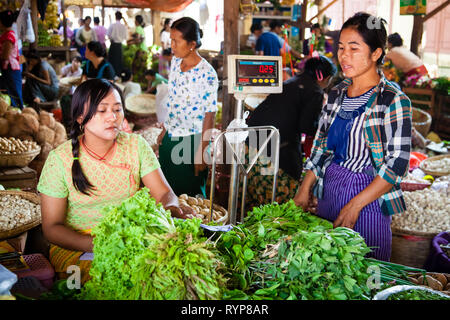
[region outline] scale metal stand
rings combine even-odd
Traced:
[[[277,176],[279,168],[279,155],[280,137],[278,129],[272,126],[256,126],[258,127],[236,128],[231,128],[221,132],[214,141],[213,146],[213,151],[210,196],[210,214],[209,221],[211,221],[215,187],[215,181],[218,143],[222,137],[226,144],[226,150],[231,150],[233,156],[231,166],[230,183],[228,205],[228,210],[230,217],[229,223],[233,225],[237,225],[237,213],[240,179],[243,174],[243,179],[241,203],[241,212],[239,222],[243,221],[245,214],[245,202],[247,190],[247,183],[248,175],[260,156],[266,148],[271,139],[275,140],[274,148],[272,148],[273,165],[273,174],[272,203],[275,199],[277,182]],[[253,131],[257,134],[261,132],[271,132],[263,142],[256,155],[253,159],[249,159],[249,167],[245,167],[242,159],[245,154],[245,141],[241,142],[230,142],[225,135],[228,134],[236,134]],[[236,112],[235,115],[236,119],[243,119],[243,100],[246,98],[239,94],[233,95],[237,100]]]
[[[274,178],[273,183],[272,202],[275,200],[278,170],[279,166],[279,155],[280,137],[279,132],[274,126],[262,126],[258,127],[240,127],[228,128],[217,136],[213,143],[212,174],[212,178],[210,194],[210,213],[207,221],[211,222],[214,196],[218,141],[225,135],[226,150],[232,149],[231,170],[228,205],[228,212],[230,216],[230,223],[234,226],[237,222],[237,215],[238,199],[241,175],[244,175],[243,182],[241,212],[240,220],[243,221],[245,210],[245,202],[248,174],[264,150],[271,139],[275,139],[275,145],[272,149],[271,159],[274,171],[273,172]],[[260,94],[281,93],[283,80],[282,75],[282,58],[278,56],[240,55],[230,55],[227,57],[228,65],[228,93],[233,94],[237,102],[235,112],[235,119],[239,123],[244,122],[243,113],[243,101],[250,96]],[[246,169],[242,161],[244,153],[245,141],[248,135],[249,131],[254,131],[258,134],[263,131],[270,132],[269,136],[265,139],[255,157],[249,160],[250,164]],[[246,137],[238,138],[241,134]]]

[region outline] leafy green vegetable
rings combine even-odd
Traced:
[[[148,189],[144,188],[118,206],[112,206],[104,209],[104,217],[99,225],[93,229],[94,241],[94,258],[90,271],[92,279],[85,284],[79,298],[84,299],[112,299],[116,300],[127,299],[217,299],[221,297],[222,293],[220,289],[224,281],[221,275],[217,271],[221,265],[213,250],[213,245],[204,238],[199,219],[191,220],[174,220],[166,210],[149,195]]]
[[[450,300],[450,296],[449,298],[441,296],[437,294],[424,290],[419,290],[409,289],[411,290],[406,290],[398,293],[392,294],[386,299],[389,300]]]

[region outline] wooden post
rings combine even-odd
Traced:
[[[411,38],[411,44],[410,51],[419,56],[419,48],[421,44],[423,32],[423,20],[422,16],[418,15],[415,15],[414,17],[412,37]]]
[[[30,44],[30,49],[35,49],[37,48],[38,40],[38,31],[37,16],[38,12],[37,5],[37,0],[31,0],[31,13],[30,13],[35,36],[35,42],[31,43]]]
[[[161,16],[160,11],[158,11],[151,9],[151,13],[153,29],[153,43],[159,45],[161,41],[160,40],[160,34],[162,29],[161,22]]]
[[[65,9],[64,0],[61,0],[61,11],[63,15],[63,46],[66,47],[68,46],[67,40],[67,21],[65,13]],[[67,56],[66,59],[67,61]]]
[[[102,21],[102,26],[104,26],[105,22],[105,13],[104,0],[102,0],[102,4],[101,2],[102,7],[101,11]]]
[[[227,57],[231,54],[239,54],[239,27],[238,23],[239,11],[239,0],[224,0],[224,32],[223,61],[223,79],[228,79],[228,64]],[[224,85],[223,88],[222,113],[222,128],[225,129],[234,117],[234,113],[235,101],[232,95],[228,94],[228,86]]]
[[[308,2],[307,0],[303,0],[303,2],[301,8],[301,22],[305,22],[307,21],[306,18]],[[300,42],[302,48],[303,46],[303,42],[305,39],[305,30],[306,26],[300,28]]]
[[[450,0],[448,0],[443,3],[430,12],[424,16],[419,15],[415,15],[414,18],[413,30],[411,39],[410,52],[411,50],[414,54],[419,55],[418,50],[421,44],[423,32],[423,28],[424,22],[425,22],[441,11],[450,4]]]

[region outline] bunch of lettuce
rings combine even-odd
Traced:
[[[217,286],[221,279],[216,270],[219,265],[214,253],[208,250],[213,247],[202,236],[202,230],[200,226],[200,220],[183,220],[173,219],[169,213],[149,195],[148,189],[144,188],[118,206],[112,206],[104,208],[104,219],[93,229],[94,241],[94,257],[90,271],[91,279],[83,287],[79,298],[101,300],[162,299],[215,298],[220,296],[220,292]]]

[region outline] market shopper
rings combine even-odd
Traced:
[[[324,90],[328,85],[331,79],[336,74],[337,69],[330,59],[323,56],[316,58],[311,58],[306,62],[303,73],[296,75],[283,83],[282,94],[270,94],[250,115],[246,123],[250,127],[271,125],[279,130],[280,136],[279,166],[276,201],[281,204],[294,197],[297,190],[303,167],[302,145],[301,144],[302,134],[312,137],[316,132],[320,113],[324,99]],[[273,176],[264,174],[264,168],[268,168],[272,165],[271,160],[270,143],[264,157],[257,162],[248,175],[248,190],[246,200],[246,210],[251,210],[251,208],[265,203],[269,203],[272,195]],[[255,146],[249,145],[250,155],[256,154]],[[261,145],[263,141],[253,141],[249,140],[251,144],[256,142]]]
[[[406,78],[412,76],[424,76],[428,74],[428,72],[421,59],[412,52],[407,48],[403,46],[403,40],[398,33],[395,33],[390,35],[389,34],[387,48],[388,46],[388,51],[385,58],[386,61],[392,61],[393,65],[397,68],[402,72],[403,72]]]
[[[101,79],[114,80],[115,76],[115,72],[110,62],[105,59],[106,52],[102,45],[97,41],[92,41],[87,45],[86,52],[86,57],[88,60],[84,66],[81,81],[94,78]]]
[[[94,17],[94,28],[93,28],[97,36],[97,39],[102,45],[105,49],[106,50],[105,38],[106,36],[107,30],[104,26],[100,25],[100,21],[99,17]]]
[[[107,32],[107,35],[111,42],[108,54],[108,61],[110,62],[118,76],[120,72],[123,68],[123,62],[122,43],[126,41],[127,37],[127,30],[126,26],[121,23],[122,18],[122,13],[118,10],[115,15],[116,22],[110,25]]]
[[[24,102],[30,104],[34,103],[47,102],[54,100],[57,96],[59,89],[59,81],[55,71],[51,65],[47,61],[43,60],[35,50],[31,50],[25,55],[26,59],[26,68],[23,74],[27,78],[23,87],[23,98]]]
[[[160,37],[161,45],[163,50],[166,49],[171,48],[171,32],[170,34],[172,20],[170,18],[166,18],[164,22],[163,29],[161,30]]]
[[[133,79],[131,71],[128,69],[123,69],[120,75],[121,79],[121,84],[124,86],[123,91],[123,95],[125,100],[129,97],[136,95],[142,94],[142,90],[140,84],[132,81]]]
[[[407,96],[385,79],[379,68],[383,60],[387,35],[383,20],[374,17],[366,13],[357,13],[345,22],[341,30],[338,54],[338,59],[346,79],[329,92],[327,104],[323,108],[311,155],[306,164],[306,175],[294,199],[296,204],[307,210],[310,191],[314,184],[314,194],[319,198],[317,215],[333,222],[335,227],[349,227],[360,233],[367,245],[373,249],[369,255],[377,259],[386,261],[390,260],[392,236],[390,225],[392,214],[398,214],[405,211],[405,204],[400,187],[400,181],[407,172],[410,157],[412,116],[411,103]],[[379,28],[370,27],[376,22]]]
[[[158,85],[164,83],[168,84],[168,80],[153,70],[149,69],[151,70],[146,70],[144,74],[146,80],[148,84],[145,93],[149,93],[156,94],[156,89]]]
[[[82,71],[81,67],[82,59],[80,56],[75,56],[72,60],[72,62],[61,68],[61,78],[68,77],[77,77],[82,75]]]
[[[282,38],[280,36],[282,30],[283,24],[280,20],[272,20],[270,23],[270,32],[265,32],[260,35],[256,41],[255,50],[256,54],[260,55],[269,56],[281,56],[283,52],[291,54],[300,59],[304,57],[299,53],[299,52],[295,50]]]
[[[208,171],[203,154],[208,145],[210,129],[214,127],[215,113],[217,109],[217,98],[218,82],[217,75],[213,67],[203,58],[199,54],[197,50],[201,45],[202,31],[196,21],[191,18],[184,17],[173,22],[170,33],[171,37],[172,51],[174,55],[171,64],[168,86],[168,115],[164,124],[164,129],[159,138],[161,142],[159,150],[159,158],[163,172],[176,194],[187,194],[193,196],[200,194],[206,197],[206,182]]]
[[[79,48],[79,52],[82,57],[85,58],[85,53],[87,44],[91,41],[97,41],[97,35],[94,29],[92,29],[90,25],[91,21],[91,17],[90,16],[86,16],[84,20],[84,22],[83,26],[78,29],[75,36],[75,40]]]
[[[12,105],[21,109],[23,108],[22,91],[22,74],[19,59],[18,38],[12,29],[12,26],[14,22],[14,15],[11,10],[8,10],[0,12],[0,66],[1,70],[0,83],[0,89],[6,90],[11,99]]]
[[[150,195],[175,217],[183,218],[187,217],[179,207],[177,197],[165,179],[157,159],[150,146],[141,136],[121,131],[124,119],[124,99],[120,90],[115,84],[103,79],[91,79],[78,86],[73,96],[72,105],[72,122],[69,140],[50,152],[42,171],[37,189],[40,193],[43,231],[45,237],[51,243],[49,259],[57,273],[62,277],[67,277],[67,268],[72,265],[78,265],[81,270],[81,283],[88,281],[90,261],[80,260],[82,253],[93,251],[93,238],[89,233],[102,219],[102,208],[109,205],[117,205],[134,194],[140,188],[140,182],[150,190]]]

